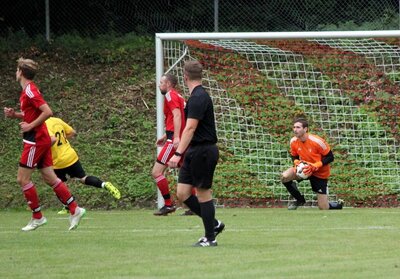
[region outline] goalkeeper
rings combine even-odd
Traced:
[[[121,195],[119,190],[110,182],[105,182],[94,176],[87,176],[80,162],[77,154],[68,141],[77,134],[75,130],[61,119],[54,117],[50,117],[45,122],[52,142],[52,146],[51,148],[54,170],[58,178],[65,182],[67,179],[67,175],[70,177],[79,179],[81,183],[98,188],[105,188],[115,199],[120,199]],[[67,206],[57,213],[59,214],[64,214],[68,213],[68,207]]]
[[[296,175],[296,166],[301,162],[306,162],[307,164],[303,171],[303,173],[310,177],[306,179],[309,180],[313,191],[317,194],[317,200],[319,209],[323,210],[334,209],[342,209],[343,205],[343,201],[333,202],[328,202],[328,179],[330,175],[330,163],[334,161],[334,156],[329,146],[324,139],[316,135],[310,134],[308,132],[308,121],[304,118],[296,118],[293,123],[293,131],[295,136],[290,141],[290,150],[295,166],[288,169],[281,174],[281,180],[289,192],[296,200],[293,204],[289,205],[288,210],[296,210],[298,206],[301,206],[305,204],[305,198],[299,191],[294,180],[300,182],[303,180]]]

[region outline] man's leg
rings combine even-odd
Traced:
[[[77,228],[81,220],[84,216],[87,211],[83,208],[79,207],[77,203],[72,195],[69,190],[67,185],[57,177],[52,167],[45,167],[40,170],[44,180],[48,185],[52,186],[53,190],[56,194],[56,195],[62,203],[68,206],[70,213],[69,222],[70,220],[70,225],[69,230],[73,230]]]
[[[197,195],[199,202],[199,203],[201,210],[201,217],[204,225],[205,231],[205,237],[206,237],[208,241],[214,241],[215,239],[215,233],[214,229],[215,223],[214,224],[215,216],[215,207],[213,203],[212,197],[212,193],[211,189],[204,189],[198,188],[197,191]]]
[[[177,196],[179,200],[183,203],[193,212],[197,215],[201,217],[201,211],[199,201],[197,197],[198,196],[192,195],[192,192],[193,186],[189,184],[178,183],[177,190]]]
[[[46,167],[41,169],[40,170],[40,171],[45,182],[50,186],[51,186],[59,199],[64,205],[67,205],[72,215],[74,214],[77,207],[77,204],[69,190],[66,184],[57,177],[52,167]]]
[[[164,171],[166,170],[167,166],[162,164],[158,162],[155,162],[155,163],[152,170],[152,176],[155,181],[157,186],[161,193],[164,199],[164,202],[166,206],[172,206],[172,201],[169,188],[169,184],[168,181],[164,175]]]
[[[328,198],[327,194],[317,194],[318,209],[319,208],[321,210],[326,210],[330,209]]]
[[[29,207],[31,208],[32,212],[32,218],[37,219],[41,219],[42,215],[39,200],[35,186],[31,180],[31,176],[34,170],[34,169],[27,168],[23,167],[19,167],[18,170],[17,176],[17,180],[22,190]]]
[[[293,168],[289,168],[281,174],[281,181],[284,185],[288,191],[296,200],[295,204],[291,206],[289,206],[289,209],[297,209],[297,207],[304,204],[305,203],[305,199],[298,189],[295,182],[293,181],[298,178],[293,170]]]
[[[195,191],[193,191],[193,186],[189,184],[178,183],[177,190],[177,196],[180,201],[181,202],[185,204],[193,213],[201,218],[202,218],[202,208],[198,198],[198,189]],[[214,215],[213,223],[213,228],[215,236],[215,237],[223,231],[225,227],[225,224],[218,220],[216,220]],[[214,209],[214,214],[215,216],[215,210],[213,202],[212,204],[212,199],[211,197],[211,202]],[[197,193],[197,195],[192,195],[194,194],[192,193]]]
[[[164,175],[164,171],[166,170],[167,166],[156,161],[153,167],[152,174],[153,179],[156,183],[158,189],[159,189],[164,200],[164,206],[152,214],[156,216],[166,216],[171,213],[175,212],[176,208],[174,204],[173,203],[172,198],[170,194],[169,184],[167,179]]]
[[[328,195],[321,194],[317,194],[318,205],[319,209],[324,210],[339,210],[343,209],[343,203],[339,201],[340,202],[329,202],[328,199]]]

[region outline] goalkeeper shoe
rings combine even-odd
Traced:
[[[300,206],[302,206],[306,203],[302,202],[296,201],[295,202],[291,204],[288,206],[288,210],[295,210]]]
[[[81,220],[84,216],[86,214],[86,210],[84,208],[78,207],[77,207],[74,214],[69,216],[70,220],[70,225],[69,230],[73,230],[77,228],[78,227]]]
[[[218,221],[218,225],[214,227],[215,236],[216,238],[218,234],[222,233],[223,229],[224,231],[225,225],[225,224],[218,220],[216,221]]]
[[[201,237],[194,245],[193,243],[193,247],[213,247],[217,246],[217,242],[216,240],[210,241],[205,237]]]
[[[113,184],[109,182],[105,182],[105,186],[104,187],[114,198],[119,199],[121,198],[121,196],[120,192]]]
[[[344,200],[342,199],[338,199],[337,202],[337,208],[339,209],[343,209],[344,204]]]
[[[41,226],[46,224],[47,223],[47,219],[44,217],[40,218],[42,219],[36,219],[32,218],[26,226],[22,228],[22,231],[31,231],[36,229]]]
[[[64,207],[59,211],[58,210],[57,214],[62,215],[69,214],[69,209]]]
[[[157,211],[153,213],[156,216],[166,216],[171,213],[175,212],[176,208],[174,205],[168,206],[165,205]]]

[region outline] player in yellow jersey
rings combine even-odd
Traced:
[[[78,155],[69,142],[69,140],[76,135],[76,131],[69,125],[59,118],[53,117],[49,117],[45,122],[52,141],[52,145],[51,149],[53,162],[53,167],[57,177],[63,181],[67,181],[67,175],[72,178],[78,178],[81,183],[99,188],[104,188],[109,191],[112,196],[119,200],[121,196],[120,192],[112,183],[103,181],[97,177],[93,176],[87,176],[81,164],[80,163]],[[68,212],[68,208],[66,207],[58,213],[63,214]]]

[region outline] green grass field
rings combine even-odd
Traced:
[[[32,232],[23,232],[19,229],[27,224],[31,214],[26,211],[0,211],[0,278],[206,278],[400,278],[400,209],[345,209],[341,211],[320,211],[315,208],[302,208],[296,211],[284,209],[223,209],[217,208],[217,217],[225,222],[227,228],[218,238],[218,247],[196,248],[190,246],[203,234],[201,219],[195,216],[180,216],[181,210],[167,217],[154,217],[151,210],[115,211],[88,211],[79,228],[75,231],[69,232],[67,217],[48,210],[44,212],[48,220],[48,224]]]

